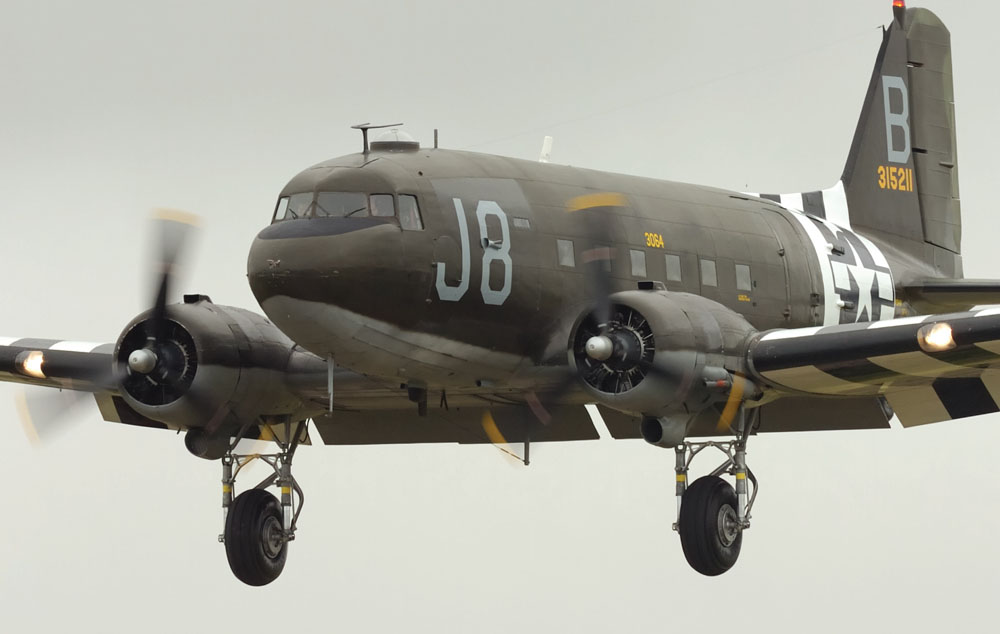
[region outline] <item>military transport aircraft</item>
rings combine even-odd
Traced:
[[[293,456],[302,443],[351,444],[456,442],[518,445],[527,465],[531,443],[599,438],[584,404],[595,403],[614,438],[638,438],[675,452],[678,533],[687,560],[700,574],[719,575],[736,563],[758,486],[746,462],[747,438],[761,432],[885,428],[894,414],[905,427],[999,411],[1000,309],[972,309],[1000,299],[1000,282],[962,279],[961,236],[949,31],[933,13],[894,2],[841,181],[827,190],[779,195],[744,193],[452,150],[423,148],[400,133],[380,131],[373,142],[362,124],[363,151],[327,161],[296,175],[279,194],[271,222],[255,239],[248,257],[248,281],[266,317],[194,294],[169,304],[172,273],[190,226],[181,213],[161,215],[162,267],[153,307],[128,323],[116,343],[103,345],[55,340],[0,338],[0,379],[93,394],[106,421],[183,431],[190,453],[222,464],[225,550],[232,570],[246,584],[265,585],[281,574],[302,507],[303,493],[292,473]],[[236,476],[253,459],[268,463],[273,474],[237,495]],[[723,464],[689,484],[691,460],[706,450],[721,450]],[[274,453],[246,455],[235,448],[244,437],[274,442]]]

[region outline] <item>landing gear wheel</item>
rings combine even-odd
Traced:
[[[233,501],[226,518],[224,540],[229,565],[237,578],[250,586],[263,586],[277,578],[283,570],[287,555],[287,542],[283,531],[281,506],[273,495],[263,489],[250,489],[237,496]]]
[[[718,476],[704,476],[694,481],[683,494],[678,524],[678,529],[684,554],[689,564],[698,572],[707,576],[717,576],[729,570],[736,562],[740,552],[742,541],[742,531],[737,512],[737,496],[732,486]]]

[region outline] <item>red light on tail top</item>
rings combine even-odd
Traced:
[[[893,14],[896,22],[901,26],[903,25],[905,16],[906,10],[905,0],[893,0]]]

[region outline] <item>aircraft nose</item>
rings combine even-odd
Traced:
[[[312,218],[288,220],[275,223],[262,230],[254,241],[248,257],[247,270],[251,289],[259,302],[278,295],[333,303],[352,291],[345,286],[356,285],[363,276],[357,274],[360,269],[370,270],[392,268],[392,258],[398,257],[398,227],[383,218]]]

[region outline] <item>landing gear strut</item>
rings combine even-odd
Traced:
[[[224,543],[230,567],[236,577],[248,585],[261,586],[272,582],[282,572],[287,556],[288,543],[295,539],[296,524],[304,502],[304,495],[291,472],[292,459],[305,431],[305,421],[296,423],[293,435],[289,421],[284,423],[284,441],[275,440],[280,452],[272,454],[233,454],[236,445],[249,429],[249,425],[244,426],[222,458],[223,475],[222,479],[224,532],[219,537],[219,541]],[[254,487],[233,498],[236,477],[243,468],[255,460],[260,460],[272,467],[273,473]],[[273,485],[281,490],[281,502],[265,489]]]
[[[735,440],[726,442],[694,442],[682,443],[675,448],[676,467],[677,522],[672,526],[679,534],[685,558],[696,571],[707,576],[716,576],[728,571],[735,563],[741,550],[743,531],[750,527],[750,514],[758,489],[757,479],[746,464],[746,447],[750,424],[742,424]],[[709,447],[721,450],[727,459],[708,475],[697,479],[688,487],[687,477],[691,462],[702,451]],[[724,473],[735,477],[736,489],[720,477]],[[748,497],[748,478],[753,485]]]

